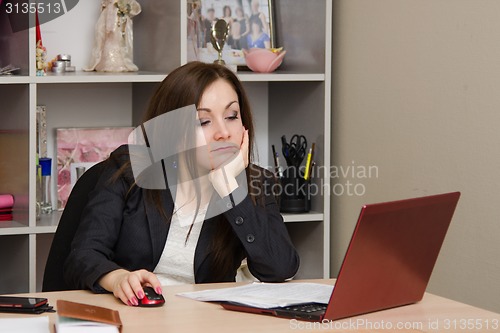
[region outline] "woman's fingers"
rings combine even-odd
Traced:
[[[140,291],[138,288],[133,290],[136,290],[136,294],[141,300],[144,296],[144,294],[142,288],[143,286],[148,285],[152,287],[156,292],[156,293],[161,294],[162,290],[160,282],[155,274],[146,270],[139,270],[141,271],[137,271],[140,281],[141,285],[140,287]],[[138,292],[142,293],[142,297],[138,293]]]
[[[155,274],[146,270],[137,270],[139,271],[126,272],[116,277],[113,290],[113,294],[124,303],[130,306],[136,306],[140,303],[138,300],[144,297],[144,293],[143,286],[148,285],[152,286],[155,291],[160,294],[162,293],[161,285]]]
[[[243,133],[242,143],[241,145],[241,149],[240,149],[244,160],[245,168],[248,166],[249,162],[249,155],[248,157],[249,151],[249,140],[248,131],[246,128]]]

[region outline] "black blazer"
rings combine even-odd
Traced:
[[[97,282],[100,277],[109,272],[121,268],[128,270],[145,269],[149,271],[154,270],[162,254],[166,241],[170,224],[160,214],[152,202],[144,199],[144,190],[136,186],[129,189],[134,180],[131,170],[127,170],[123,176],[115,181],[110,181],[115,172],[129,160],[127,146],[122,146],[112,153],[96,186],[82,215],[81,221],[71,246],[71,251],[65,263],[64,276],[68,285],[78,289],[89,289],[95,292],[106,292]],[[281,282],[296,275],[299,265],[299,257],[290,239],[274,196],[264,189],[261,194],[263,205],[255,205],[248,194],[237,205],[222,214],[230,223],[235,239],[232,251],[237,254],[233,263],[233,271],[221,278],[215,278],[212,264],[211,241],[214,235],[216,222],[222,215],[206,220],[203,225],[195,251],[194,266],[195,283],[235,281],[236,269],[240,266],[242,259],[246,257],[250,271],[259,280],[267,282]],[[261,176],[259,180],[268,190],[274,182],[274,177],[269,171],[259,168]],[[172,212],[174,204],[169,190],[163,190],[161,200],[167,212]]]

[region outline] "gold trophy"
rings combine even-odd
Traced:
[[[222,51],[229,33],[229,26],[226,21],[222,19],[218,19],[212,26],[211,31],[211,42],[214,48],[218,53],[218,59],[213,62],[215,63],[223,65],[226,64],[222,58]]]

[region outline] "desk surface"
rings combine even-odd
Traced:
[[[48,298],[50,304],[55,306],[56,300],[61,299],[90,304],[111,308],[119,311],[123,325],[122,333],[139,332],[253,332],[286,332],[295,331],[304,332],[308,331],[367,332],[492,332],[500,332],[500,314],[491,312],[434,295],[426,293],[422,301],[415,304],[377,312],[333,322],[313,323],[224,310],[220,305],[192,300],[175,295],[176,293],[235,286],[236,282],[215,284],[186,285],[163,287],[166,304],[158,308],[140,308],[126,306],[109,294],[93,294],[87,291],[72,291],[28,294],[32,296],[40,296]],[[55,331],[53,325],[56,318],[56,313],[38,315],[49,317],[51,333]],[[15,317],[32,317],[35,315],[27,315],[0,313],[0,318]],[[335,280],[307,280],[312,282],[333,284]]]

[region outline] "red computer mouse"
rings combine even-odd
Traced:
[[[165,299],[164,298],[161,294],[157,294],[152,287],[145,287],[143,288],[145,296],[141,299],[138,299],[139,306],[144,307],[156,307],[161,306],[165,303]]]

